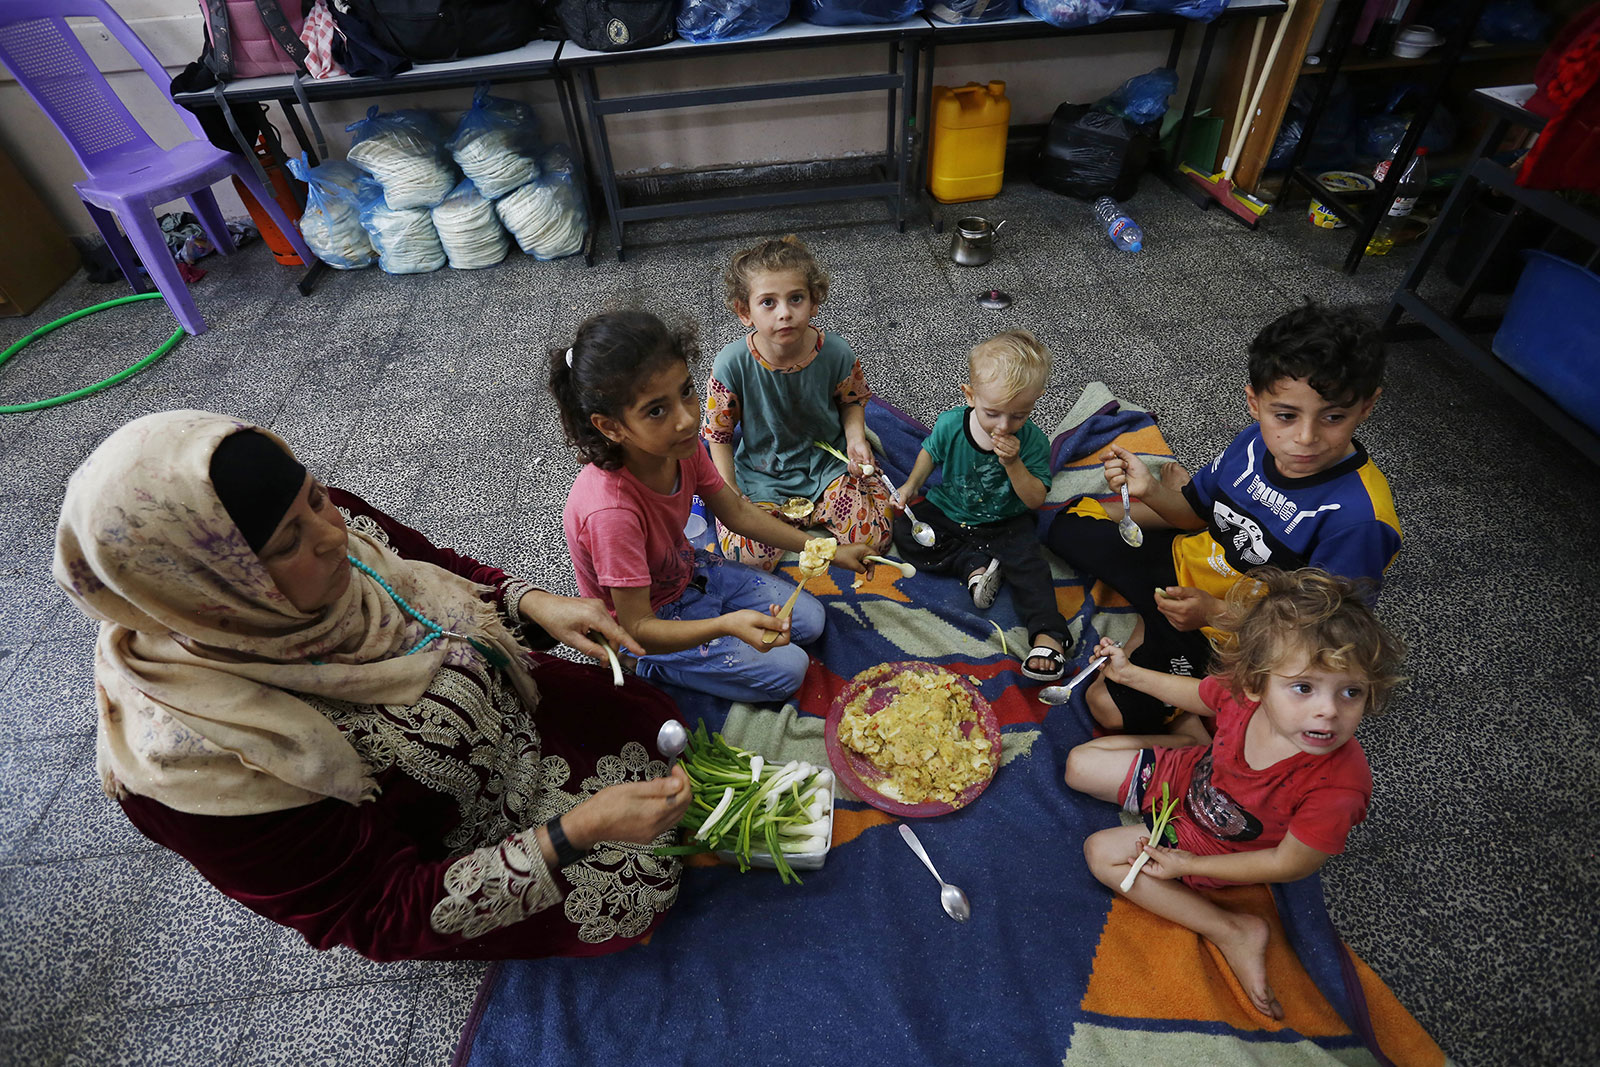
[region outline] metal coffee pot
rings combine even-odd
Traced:
[[[992,260],[994,249],[994,240],[1005,221],[993,227],[984,217],[970,216],[959,219],[952,234],[950,254],[953,261],[960,265],[972,267],[983,265]]]

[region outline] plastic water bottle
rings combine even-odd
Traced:
[[[1097,219],[1106,230],[1108,236],[1117,247],[1125,251],[1137,252],[1141,250],[1143,237],[1142,231],[1138,224],[1131,219],[1110,196],[1102,196],[1095,201],[1093,206]]]

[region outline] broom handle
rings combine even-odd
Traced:
[[[775,618],[782,619],[788,618],[792,613],[794,606],[806,580],[807,576],[802,576],[801,580],[785,603],[781,607]],[[778,631],[768,631],[762,639],[763,643],[769,645],[775,642],[778,635]]]
[[[1287,7],[1280,19],[1265,61],[1261,75],[1257,81],[1247,111],[1248,124],[1242,127],[1236,139],[1236,147],[1230,154],[1229,164],[1224,170],[1224,181],[1231,181],[1238,154],[1242,152],[1249,130],[1253,127],[1256,110],[1272,72],[1275,61],[1295,10],[1296,0],[1287,0]]]
[[[1242,81],[1234,115],[1228,152],[1223,161],[1224,174],[1228,171],[1236,153],[1234,145],[1238,138],[1238,133],[1244,122],[1247,102],[1252,91],[1256,65],[1266,20],[1257,18],[1244,77]]]

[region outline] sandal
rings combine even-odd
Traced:
[[[986,569],[981,572],[970,575],[967,581],[967,587],[974,605],[980,610],[987,610],[993,605],[1003,580],[998,559],[991,559]]]
[[[1040,644],[1035,644],[1022,662],[1021,671],[1023,675],[1031,680],[1047,683],[1056,682],[1064,677],[1066,669],[1065,652]],[[1027,666],[1032,659],[1048,659],[1052,665],[1050,671],[1036,671]]]

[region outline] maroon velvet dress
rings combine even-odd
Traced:
[[[361,705],[305,697],[330,717],[373,770],[382,792],[376,801],[355,806],[333,798],[290,810],[247,816],[211,816],[182,813],[149,798],[128,793],[120,804],[144,835],[180,854],[219,890],[265,917],[297,930],[317,949],[343,944],[374,960],[578,956],[615,952],[645,937],[676,898],[681,863],[652,855],[653,846],[603,842],[579,862],[557,871],[546,868],[531,830],[609,784],[661,776],[666,770],[652,744],[661,722],[678,716],[672,699],[633,677],[616,690],[607,671],[533,653],[532,672],[541,696],[537,708],[528,708],[498,669],[475,656],[469,666],[443,666],[421,701],[409,707]],[[511,614],[527,584],[432,543],[354,496],[334,488],[330,494],[353,526],[386,541],[402,557],[430,562],[485,586]],[[524,625],[524,640],[543,649],[554,643],[537,627]]]

